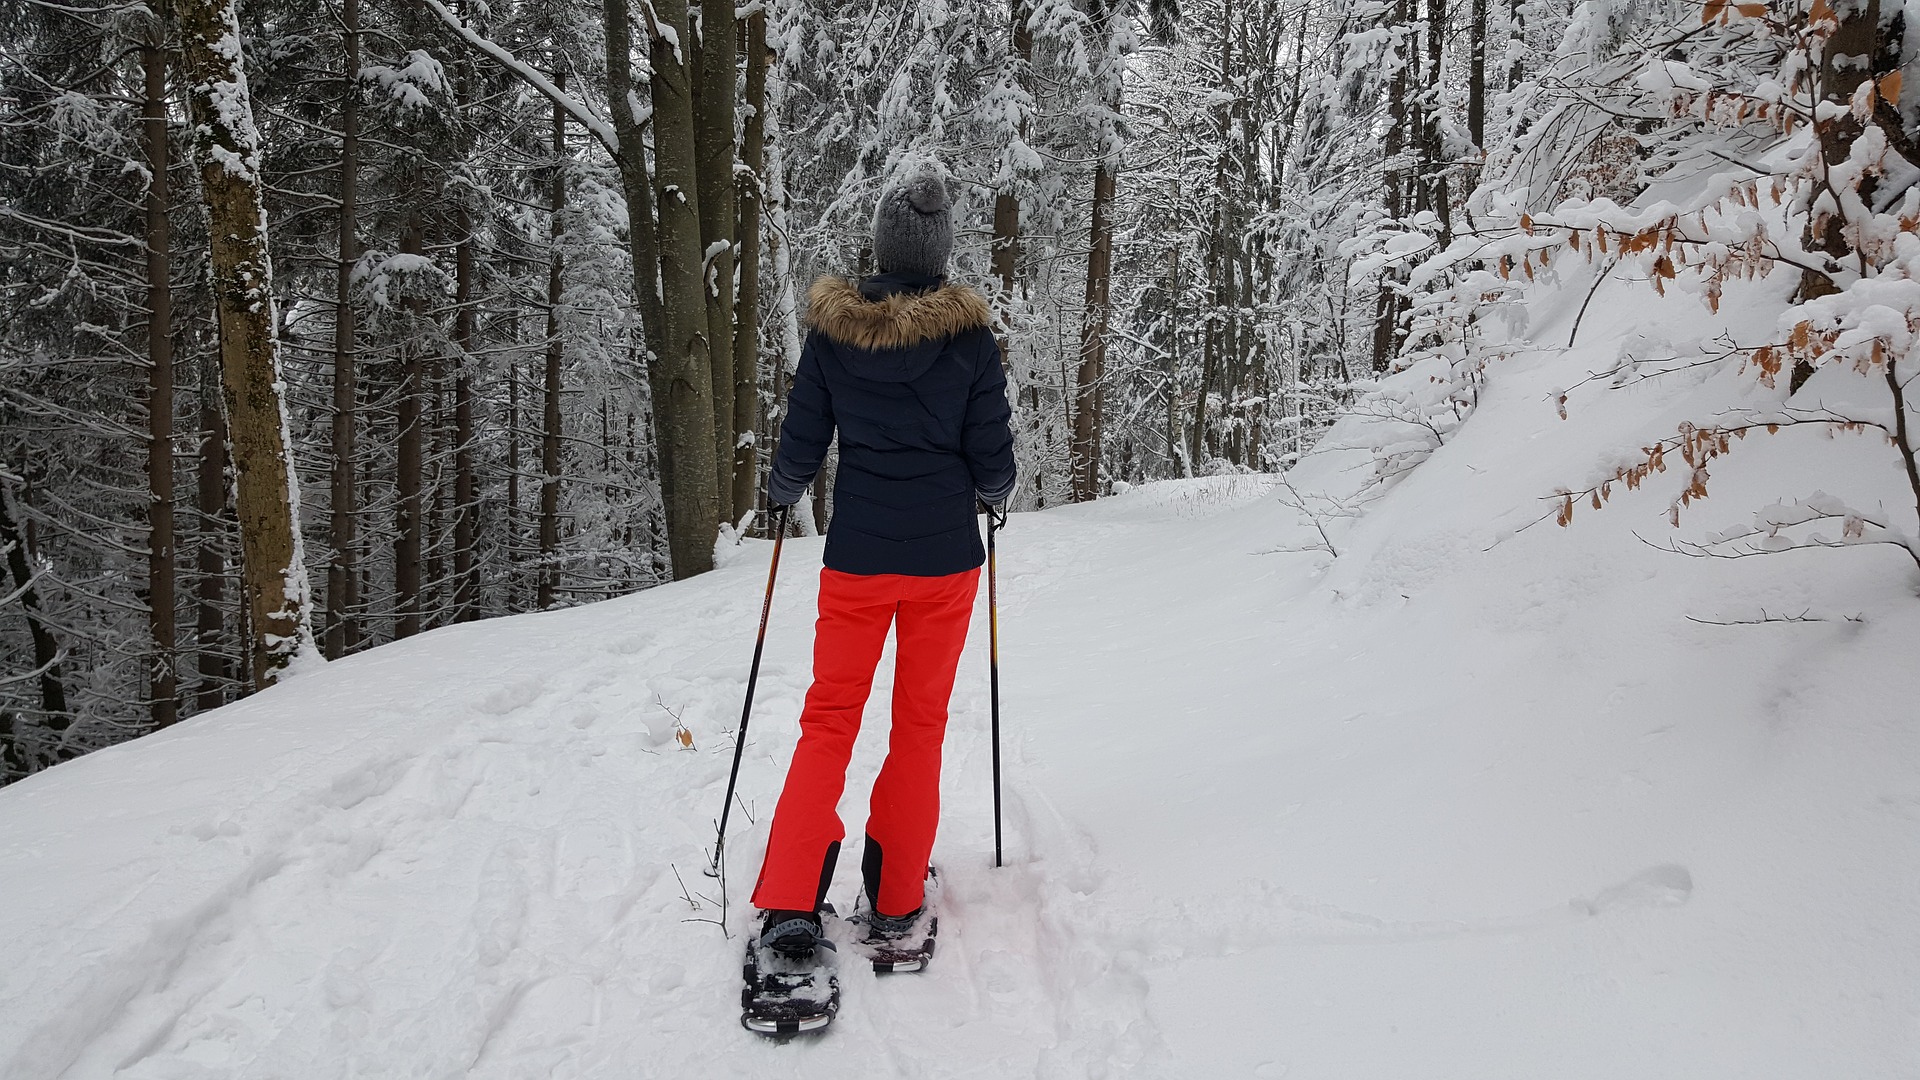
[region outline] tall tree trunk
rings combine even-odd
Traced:
[[[220,407],[216,366],[203,357],[199,383],[199,428],[201,437],[197,473],[198,547],[196,562],[196,618],[195,647],[197,659],[196,711],[206,711],[223,705],[228,672],[222,649],[226,618],[224,539],[227,501],[225,420]]]
[[[1446,169],[1442,125],[1444,82],[1444,46],[1448,25],[1447,0],[1426,0],[1427,21],[1426,34],[1426,66],[1422,98],[1424,119],[1421,170],[1424,186],[1429,193],[1426,200],[1429,208],[1437,215],[1440,223],[1439,246],[1444,249],[1452,240],[1450,199]]]
[[[1000,184],[995,197],[991,248],[991,267],[1003,296],[1012,297],[1019,253],[1021,199],[1013,178],[1015,166],[1010,154],[1002,154]],[[1009,81],[1030,99],[1030,89],[1033,36],[1029,24],[1030,0],[1010,0],[1009,11],[1011,41]],[[1018,127],[1018,135],[1023,142],[1029,136],[1030,118],[1023,112]],[[1002,341],[1003,353],[1007,343]]]
[[[507,419],[507,476],[505,518],[507,574],[507,609],[516,612],[521,601],[521,576],[519,566],[521,559],[521,460],[520,449],[521,419],[519,365],[516,359],[509,357],[506,371],[508,394]]]
[[[1467,112],[1468,131],[1476,149],[1484,153],[1486,142],[1486,59],[1488,8],[1488,0],[1471,0],[1469,76]]]
[[[699,34],[681,39],[694,42],[692,58],[701,245],[714,422],[717,515],[726,515],[730,507],[740,430],[735,427],[734,323],[735,263],[735,135],[736,22],[734,0],[702,0]]]
[[[632,77],[632,23],[628,0],[602,0],[610,110],[619,148],[614,155],[625,198],[633,292],[641,320],[642,339],[645,347],[655,471],[660,487],[665,531],[672,560],[673,508],[678,500],[674,447],[667,435],[673,428],[671,413],[674,399],[667,357],[666,321],[661,289],[659,240],[652,174],[644,150],[645,139],[642,124],[651,120],[643,111]]]
[[[650,82],[656,169],[654,175],[662,323],[661,345],[654,362],[656,435],[663,457],[662,484],[667,508],[669,544],[676,580],[711,570],[719,515],[714,398],[700,228],[699,174],[688,63],[678,43],[690,41],[687,0],[656,0],[652,5],[661,26],[650,46],[653,76]]]
[[[352,303],[352,273],[357,258],[359,85],[360,55],[359,0],[343,0],[341,15],[343,62],[341,123],[340,198],[335,289],[335,329],[332,394],[330,525],[332,553],[328,569],[326,655],[334,659],[360,648],[357,542],[357,493],[355,468],[358,382],[355,312]]]
[[[1085,296],[1086,312],[1082,332],[1074,425],[1075,501],[1090,501],[1100,494],[1100,467],[1102,436],[1102,394],[1108,328],[1112,254],[1112,226],[1110,209],[1115,195],[1118,162],[1108,157],[1096,163],[1091,218],[1092,246],[1089,254]]]
[[[394,635],[397,640],[418,634],[422,630],[423,476],[425,352],[420,323],[424,316],[423,303],[417,296],[409,296],[401,303],[408,314],[399,343],[401,379],[396,407],[397,440],[394,575],[396,621]],[[418,257],[424,253],[424,223],[419,205],[420,167],[417,161],[408,168],[409,198],[415,201],[405,214],[399,246],[401,254]]]
[[[298,485],[294,472],[276,333],[276,315],[260,172],[260,141],[238,44],[242,39],[234,0],[178,0],[177,13],[182,35],[194,133],[210,230],[212,286],[218,317],[224,395],[237,476],[236,494],[243,559],[243,584],[250,620],[249,666],[255,688],[271,685],[291,661],[313,650],[309,587],[298,524]]]
[[[1879,0],[1841,0],[1833,6],[1839,22],[1820,57],[1818,79],[1820,98],[1832,112],[1814,123],[1821,161],[1819,185],[1830,188],[1834,169],[1845,166],[1866,125],[1847,107],[1864,82],[1898,69],[1902,44],[1899,33],[1890,34],[1892,49],[1883,47]],[[1841,287],[1831,278],[1854,253],[1846,217],[1837,207],[1845,205],[1837,190],[1830,197],[1836,208],[1831,214],[1811,216],[1803,230],[1803,244],[1807,251],[1824,256],[1825,268],[1803,268],[1797,299],[1808,300],[1837,293]],[[1878,177],[1870,171],[1857,180],[1858,196],[1867,206],[1875,206]],[[1789,378],[1790,391],[1798,391],[1814,369],[1804,360],[1797,360]]]
[[[155,727],[166,727],[177,719],[175,591],[176,586],[173,463],[174,388],[170,275],[170,209],[166,60],[162,25],[156,22],[140,50],[145,80],[143,119],[145,148],[150,180],[146,202],[146,234],[148,317],[148,494],[149,498],[148,593],[152,647],[148,676],[149,718]]]
[[[759,330],[761,221],[765,164],[765,137],[766,87],[769,57],[766,40],[766,11],[762,8],[753,12],[745,24],[746,50],[745,94],[748,112],[743,123],[741,157],[744,167],[738,190],[737,221],[739,290],[736,299],[732,367],[732,429],[736,436],[732,459],[731,516],[736,522],[754,508],[758,486],[758,452],[753,438],[760,429],[759,358]]]
[[[1408,187],[1407,164],[1402,158],[1406,149],[1406,128],[1409,120],[1408,95],[1411,69],[1415,59],[1413,45],[1411,0],[1397,0],[1391,13],[1392,25],[1398,36],[1390,46],[1394,51],[1394,67],[1388,83],[1388,122],[1383,148],[1385,167],[1383,201],[1386,219],[1394,222],[1406,216]],[[1393,270],[1383,271],[1377,296],[1373,336],[1372,365],[1376,372],[1387,372],[1398,350],[1399,338],[1398,327],[1399,317],[1405,306],[1405,299],[1394,286],[1399,277]]]
[[[1822,101],[1839,107],[1848,104],[1863,83],[1877,75],[1875,61],[1879,51],[1879,0],[1842,0],[1834,6],[1839,22],[1819,60],[1819,88]],[[1822,161],[1821,184],[1830,184],[1831,170],[1848,162],[1854,144],[1864,132],[1864,125],[1851,111],[1841,107],[1814,124]],[[1802,240],[1808,251],[1824,254],[1831,264],[1853,255],[1844,215],[1838,211],[1807,223]],[[1804,270],[1798,296],[1804,300],[1837,293],[1839,288],[1828,274],[1812,268]],[[1877,180],[1870,172],[1859,181],[1860,197],[1871,207]],[[1840,204],[1837,192],[1832,201]]]
[[[639,105],[631,71],[632,30],[628,0],[602,0],[610,110],[619,146],[615,161],[620,173],[627,214],[635,301],[641,316],[643,337],[650,355],[648,367],[654,397],[655,424],[660,425],[664,387],[660,359],[665,353],[664,315],[660,290],[658,241],[652,177],[644,151],[645,136],[642,124],[645,119],[626,105]],[[661,474],[663,484],[671,472],[663,464]]]
[[[477,619],[475,548],[477,537],[478,495],[473,451],[474,429],[474,407],[472,383],[476,315],[474,293],[475,262],[473,217],[467,190],[459,191],[455,222],[458,235],[456,254],[456,306],[453,335],[456,348],[454,382],[454,575],[451,620],[458,622]],[[470,58],[461,58],[456,79],[456,98],[460,124],[470,125],[472,66]],[[462,4],[462,17],[466,16],[471,4]]]
[[[1507,74],[1506,89],[1510,91],[1516,88],[1524,76],[1525,36],[1525,16],[1526,8],[1524,0],[1507,0],[1509,48],[1512,59]]]
[[[0,542],[12,580],[11,591],[17,593],[32,641],[43,715],[42,727],[56,734],[66,731],[70,720],[57,643],[45,621],[28,554],[25,537],[9,507],[4,483],[0,483]],[[33,763],[19,747],[17,728],[9,738],[10,763],[23,772],[30,770]]]
[[[1272,200],[1281,189],[1289,168],[1292,148],[1301,136],[1302,126],[1298,122],[1307,95],[1302,92],[1304,79],[1311,62],[1307,56],[1309,18],[1313,13],[1311,5],[1302,5],[1298,22],[1292,36],[1293,59],[1288,65],[1289,79],[1271,147],[1270,165],[1260,177],[1264,199]],[[1271,273],[1271,254],[1266,254],[1266,272]],[[1273,32],[1284,35],[1285,27],[1276,25]]]
[[[1167,378],[1166,449],[1171,477],[1191,476],[1191,462],[1184,449],[1179,423],[1181,357],[1180,352],[1182,319],[1181,312],[1183,285],[1180,265],[1181,245],[1177,242],[1170,248],[1168,333]]]
[[[1073,473],[1071,490],[1075,501],[1089,501],[1099,496],[1102,432],[1101,399],[1107,338],[1112,257],[1111,206],[1116,190],[1119,134],[1115,121],[1121,107],[1121,60],[1116,50],[1111,26],[1103,21],[1101,77],[1104,114],[1097,128],[1098,156],[1095,164],[1085,296],[1071,451]]]
[[[686,40],[688,18],[684,0],[646,5],[641,9],[659,20],[649,38],[653,76],[649,81],[657,167],[650,176],[643,148],[642,120],[626,103],[638,103],[631,72],[632,28],[627,0],[603,0],[611,111],[619,145],[616,157],[626,198],[636,298],[651,359],[647,368],[669,552],[676,578],[711,570],[720,503],[714,452],[712,393],[699,239],[697,170],[689,73],[675,42]]]
[[[542,468],[538,532],[539,554],[536,605],[539,610],[551,609],[557,600],[562,421],[561,407],[563,350],[560,311],[563,293],[563,257],[561,251],[566,193],[565,170],[565,112],[557,105],[553,109],[552,132],[553,171],[550,183],[551,242],[548,283],[541,458]]]
[[[790,382],[803,346],[800,310],[800,291],[792,263],[790,211],[791,200],[786,181],[786,135],[781,125],[784,82],[776,81],[769,88],[768,127],[768,166],[763,177],[769,198],[771,228],[767,235],[777,297],[774,305],[778,345],[773,354],[771,406],[765,419],[766,446],[771,454],[782,420]],[[815,520],[809,501],[796,504],[795,535],[807,535]]]
[[[1254,331],[1249,317],[1254,303],[1253,254],[1249,236],[1251,213],[1260,196],[1255,148],[1257,128],[1251,117],[1253,100],[1258,94],[1264,109],[1271,95],[1261,73],[1271,58],[1256,49],[1254,24],[1263,17],[1256,3],[1249,3],[1233,32],[1240,56],[1235,75],[1226,81],[1225,89],[1231,94],[1229,136],[1224,145],[1231,162],[1225,251],[1231,268],[1227,293],[1227,355],[1231,362],[1226,398],[1237,417],[1228,460],[1240,466],[1251,460],[1247,431],[1246,389],[1253,364]]]
[[[1212,388],[1230,386],[1229,357],[1230,353],[1234,262],[1230,253],[1236,242],[1229,205],[1235,196],[1230,174],[1233,109],[1240,96],[1233,91],[1233,6],[1230,0],[1221,7],[1218,66],[1220,100],[1213,108],[1216,144],[1211,213],[1206,248],[1207,286],[1203,320],[1201,379],[1196,406],[1191,455],[1195,463],[1209,459],[1208,410]]]
[[[429,358],[427,380],[430,390],[427,400],[431,405],[426,454],[427,468],[424,488],[431,493],[424,520],[423,538],[425,559],[422,608],[425,628],[430,629],[445,624],[449,610],[447,588],[449,581],[446,568],[449,533],[449,482],[448,410],[444,368],[447,358],[437,350]]]
[[[1208,408],[1211,390],[1217,382],[1222,348],[1222,327],[1215,299],[1220,290],[1221,263],[1218,229],[1207,239],[1206,268],[1208,276],[1207,301],[1203,311],[1201,367],[1196,396],[1193,428],[1189,435],[1188,471],[1209,460],[1207,441]]]
[[[478,492],[473,449],[475,419],[472,378],[475,325],[473,223],[470,208],[464,203],[464,195],[455,220],[461,236],[456,256],[456,310],[454,336],[458,351],[454,387],[454,450],[455,492],[453,621],[469,621],[478,617],[475,548],[477,537]]]

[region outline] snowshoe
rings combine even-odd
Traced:
[[[937,905],[940,890],[937,871],[929,866],[922,908],[908,915],[895,917],[882,915],[872,909],[863,895],[848,920],[859,932],[853,944],[855,950],[869,960],[875,973],[900,973],[920,971],[927,967],[934,952],[938,926]]]
[[[749,940],[743,965],[742,1026],[753,1032],[782,1040],[798,1034],[822,1031],[831,1023],[838,1010],[840,992],[834,943],[826,937],[818,914],[802,912],[769,912],[760,933]]]

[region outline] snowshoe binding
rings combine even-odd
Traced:
[[[921,971],[927,967],[934,952],[938,926],[937,905],[939,886],[937,871],[929,866],[922,907],[916,911],[902,916],[885,916],[874,910],[864,895],[847,921],[859,930],[859,934],[854,943],[855,950],[868,959],[876,973],[901,973]]]
[[[826,937],[818,912],[772,911],[767,913],[759,933],[748,941],[743,969],[742,1026],[751,1031],[781,1040],[803,1033],[822,1032],[837,1014],[840,996],[835,943]]]

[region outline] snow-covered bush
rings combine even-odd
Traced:
[[[1724,287],[1738,280],[1798,281],[1777,323],[1681,356],[1624,358],[1624,366],[1732,364],[1778,393],[1778,403],[1688,422],[1588,485],[1560,491],[1556,520],[1566,526],[1582,502],[1598,509],[1618,487],[1635,488],[1676,459],[1689,470],[1669,514],[1676,527],[1684,508],[1707,495],[1711,464],[1750,435],[1803,427],[1883,437],[1911,487],[1911,503],[1893,512],[1858,509],[1820,491],[1757,511],[1751,525],[1676,546],[1698,554],[1731,554],[1862,543],[1894,544],[1920,565],[1920,469],[1916,469],[1910,385],[1920,365],[1920,156],[1912,138],[1914,110],[1902,103],[1903,66],[1910,66],[1899,11],[1867,3],[1836,8],[1824,0],[1773,6],[1717,1],[1623,24],[1592,3],[1576,8],[1555,66],[1528,88],[1535,113],[1495,175],[1470,197],[1469,210],[1482,226],[1428,258],[1415,274],[1442,285],[1421,297],[1437,326],[1454,304],[1473,306],[1468,322],[1511,300],[1511,287],[1553,275],[1558,260],[1636,272],[1660,295],[1679,289],[1717,312]],[[1640,151],[1640,196],[1626,205],[1606,197],[1564,197],[1569,180],[1591,164],[1593,146],[1631,132]],[[1474,353],[1472,332],[1458,325],[1430,336],[1439,346],[1409,337],[1409,355],[1439,347]]]

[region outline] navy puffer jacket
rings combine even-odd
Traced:
[[[829,277],[816,282],[809,293],[808,334],[793,382],[768,485],[774,505],[797,503],[817,472],[837,429],[840,451],[825,566],[845,573],[937,576],[963,572],[985,561],[976,515],[976,498],[998,505],[1013,492],[1015,474],[1005,376],[985,299],[972,289],[912,274],[890,273],[855,282]]]

